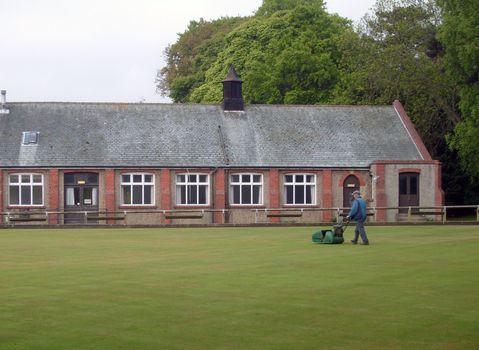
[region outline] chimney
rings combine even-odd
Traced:
[[[1,99],[0,114],[8,114],[9,112],[9,111],[6,107],[6,90],[1,90]]]
[[[233,65],[231,65],[228,74],[226,78],[223,82],[223,110],[228,111],[244,111],[244,103],[242,93],[242,80],[238,76]]]

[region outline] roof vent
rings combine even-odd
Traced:
[[[244,111],[244,103],[242,93],[242,80],[238,76],[233,65],[231,65],[228,74],[226,78],[223,82],[223,102],[222,106],[225,111]]]
[[[1,101],[0,110],[0,114],[8,114],[9,112],[9,111],[6,107],[6,90],[1,90]]]

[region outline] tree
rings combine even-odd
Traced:
[[[450,145],[459,153],[461,164],[469,174],[477,179],[479,175],[479,49],[479,38],[477,34],[479,30],[479,2],[475,0],[440,0],[439,3],[443,10],[443,22],[440,32],[440,39],[445,48],[445,63],[447,73],[459,86],[459,94],[460,98],[459,107],[463,119],[456,125],[455,132],[450,138]]]
[[[189,95],[194,88],[204,83],[205,77],[205,73],[208,68],[216,58],[218,54],[224,47],[226,34],[230,32],[233,28],[246,20],[246,18],[236,17],[223,18],[209,22],[202,19],[198,21],[191,21],[186,31],[179,35],[177,42],[167,47],[164,54],[166,59],[166,66],[157,72],[156,82],[158,91],[164,96],[169,96],[175,102],[187,102],[189,99]]]
[[[326,103],[331,99],[333,89],[339,78],[338,66],[341,56],[336,44],[341,36],[352,30],[348,21],[337,16],[330,15],[325,11],[322,1],[294,1],[295,6],[278,11],[268,16],[258,15],[235,28],[226,38],[227,43],[209,69],[205,72],[205,82],[191,91],[190,102],[218,102],[222,99],[221,85],[230,64],[234,64],[238,72],[244,81],[244,98],[247,103],[280,103],[303,104]]]
[[[396,0],[381,0],[376,3],[373,13],[365,17],[359,30],[360,38],[353,36],[342,44],[342,50],[349,53],[350,60],[345,62],[345,78],[337,95],[337,100],[352,100],[358,103],[390,103],[396,98],[406,103],[420,95],[429,95],[429,104],[433,105],[435,109],[443,111],[448,119],[448,123],[454,125],[459,122],[460,117],[455,107],[457,96],[454,84],[442,74],[441,50],[435,38],[439,23],[438,9],[432,1]],[[421,97],[423,105],[425,101]]]
[[[324,10],[325,6],[323,0],[263,0],[261,7],[257,10],[256,14],[260,16],[269,16],[276,12],[286,10],[290,10],[301,4],[302,5],[307,5],[316,6]]]

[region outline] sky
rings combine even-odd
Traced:
[[[156,93],[155,80],[157,70],[164,66],[164,51],[167,46],[175,42],[179,34],[185,31],[189,22],[203,18],[207,21],[225,16],[251,16],[260,6],[263,0],[244,0],[233,2],[222,0],[134,0],[0,0],[0,90],[7,90],[7,101],[126,102],[169,103],[169,99]],[[326,0],[328,12],[337,13],[358,22],[374,4],[375,0]]]

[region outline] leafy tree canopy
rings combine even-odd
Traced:
[[[179,35],[177,42],[167,47],[165,51],[166,62],[166,66],[159,70],[157,76],[157,89],[162,95],[171,97],[175,102],[185,102],[189,101],[189,96],[192,90],[204,83],[205,77],[205,73],[216,58],[219,52],[222,51],[226,43],[225,38],[230,31],[237,26],[247,20],[247,18],[235,17],[229,17],[209,22],[202,19],[198,21],[191,21],[186,31]]]
[[[479,2],[475,0],[440,0],[439,3],[443,10],[443,23],[439,36],[445,48],[445,55],[446,71],[449,77],[455,81],[459,86],[460,101],[459,106],[462,116],[462,120],[456,127],[455,133],[450,139],[451,146],[459,152],[461,163],[468,172],[477,179],[479,175],[479,50]]]
[[[358,31],[361,36],[349,36],[342,44],[342,53],[350,59],[344,61],[343,76],[336,93],[336,102],[341,103],[368,104],[390,104],[396,99],[401,101],[418,128],[428,147],[436,155],[434,149],[438,144],[438,138],[444,140],[444,135],[451,131],[461,118],[456,110],[457,94],[455,85],[443,74],[442,53],[440,44],[435,40],[439,24],[439,10],[432,1],[396,0],[379,0],[371,14],[365,17]]]
[[[342,58],[337,46],[340,37],[350,30],[349,22],[337,16],[331,16],[324,9],[321,1],[296,1],[296,7],[275,12],[269,16],[256,16],[236,27],[226,38],[226,44],[205,74],[205,83],[193,89],[190,96],[191,102],[220,102],[222,97],[221,82],[226,75],[228,67],[233,63],[244,82],[244,98],[247,103],[270,103],[311,104],[330,101],[332,90],[339,78],[338,62]]]
[[[299,5],[306,5],[315,6],[324,10],[325,6],[323,0],[264,0],[261,6],[256,13],[257,15],[262,16],[267,16],[271,15],[276,12],[284,10],[289,10],[293,9]]]

